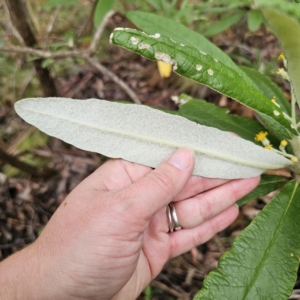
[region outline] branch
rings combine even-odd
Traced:
[[[6,5],[9,11],[10,16],[12,23],[23,39],[26,46],[31,48],[37,46],[37,40],[30,27],[28,18],[24,9],[23,2],[20,0],[15,0],[13,1],[9,0],[5,0]],[[52,78],[48,69],[43,67],[42,64],[43,63],[42,59],[38,59],[33,61],[37,76],[40,82],[41,87],[45,96],[57,96],[58,94],[55,84]]]
[[[91,57],[86,57],[86,58],[92,66],[96,67],[101,73],[106,75],[113,81],[121,87],[136,104],[141,104],[141,102],[135,92],[122,80],[112,72],[106,68],[95,59]]]
[[[23,171],[28,173],[32,176],[38,178],[48,178],[56,175],[57,171],[53,169],[50,169],[46,167],[42,168],[37,168],[24,162],[20,160],[16,157],[9,154],[0,148],[0,159],[3,163],[7,163],[14,167],[15,167]]]
[[[54,24],[61,9],[61,6],[58,6],[55,10],[53,14],[50,18],[50,20],[46,28],[46,32],[45,43],[47,46],[48,42],[49,34],[50,34],[53,28]]]
[[[77,50],[71,50],[54,53],[47,51],[40,50],[28,47],[12,46],[0,46],[0,51],[5,52],[25,54],[33,56],[37,56],[41,58],[47,58],[60,59],[68,57],[79,57],[88,55],[89,53],[86,49],[85,51]]]
[[[155,280],[154,279],[151,283],[151,286],[157,287],[167,292],[173,296],[177,297],[177,299],[183,299],[185,298],[184,295],[173,289],[169,287],[165,284],[159,281]]]
[[[102,23],[100,24],[95,33],[92,41],[90,47],[86,50],[79,50],[77,49],[53,53],[49,51],[40,50],[28,47],[10,46],[0,46],[0,52],[18,53],[25,54],[42,58],[63,59],[61,58],[79,57],[85,59],[100,72],[108,77],[122,88],[132,100],[134,102],[138,104],[142,104],[135,92],[122,80],[116,75],[101,64],[94,58],[92,56],[95,52],[100,40],[101,36],[106,25],[109,20],[115,12],[110,10],[105,16]]]

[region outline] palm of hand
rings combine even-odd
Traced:
[[[165,180],[164,176],[152,176],[154,171],[150,168],[121,160],[113,160],[105,164],[80,184],[64,201],[56,212],[38,240],[38,244],[48,258],[59,258],[60,264],[52,266],[48,271],[54,277],[53,281],[62,285],[60,289],[65,291],[65,298],[80,299],[135,299],[144,288],[160,271],[169,258],[176,256],[209,239],[217,232],[230,224],[235,219],[238,209],[232,206],[235,200],[253,188],[257,183],[257,179],[244,180],[243,192],[237,188],[239,180],[229,182],[217,179],[208,179],[190,176],[192,169],[187,171],[181,187],[176,187],[176,182]],[[172,201],[176,201],[176,208],[180,222],[185,229],[169,234],[165,205]],[[44,249],[48,244],[60,245],[54,248]],[[218,199],[221,193],[223,197],[222,202]],[[175,167],[174,172],[180,172]],[[158,199],[156,203],[153,199]]]

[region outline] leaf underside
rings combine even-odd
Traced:
[[[226,299],[231,300],[262,300],[266,299],[275,300],[286,300],[291,295],[294,284],[297,278],[297,272],[299,263],[300,247],[299,229],[300,225],[299,210],[300,212],[300,191],[299,184],[294,181],[290,181],[282,190],[258,215],[252,222],[235,240],[230,251],[224,254],[220,259],[218,269],[210,273],[205,279],[203,289],[196,294],[194,300],[222,300]]]
[[[76,100],[64,98],[29,98],[16,103],[15,108],[18,114],[26,121],[48,134],[56,137],[85,150],[97,152],[110,157],[123,159],[152,167],[156,167],[179,147],[189,147],[194,149],[196,161],[194,171],[195,175],[217,178],[241,178],[255,176],[270,168],[278,168],[290,165],[291,161],[273,152],[262,148],[229,133],[213,128],[200,125],[190,121],[180,116],[169,114],[141,105],[133,104],[129,105],[96,99],[82,100]]]

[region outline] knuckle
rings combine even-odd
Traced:
[[[239,199],[240,198],[239,195],[240,194],[235,183],[235,181],[229,181],[228,183],[230,187],[230,195],[233,200]]]
[[[211,229],[212,227],[212,232],[215,234],[219,232],[221,229],[222,231],[223,226],[221,225],[223,225],[221,221],[220,222],[219,218],[211,218],[213,219],[209,220],[210,224]]]
[[[198,210],[197,208],[198,213],[203,221],[209,219],[213,216],[213,205],[211,201],[212,200],[207,199],[203,199],[199,201],[197,201],[198,205]]]
[[[158,188],[162,191],[167,194],[169,194],[174,191],[175,185],[175,184],[172,178],[167,174],[163,172],[157,172],[156,174],[152,173],[150,176],[150,178]]]
[[[203,240],[201,236],[195,227],[194,229],[193,227],[192,232],[192,242],[194,246],[197,246],[203,243]]]

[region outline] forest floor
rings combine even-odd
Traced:
[[[30,150],[31,154],[50,160],[47,166],[57,171],[55,178],[39,179],[26,175],[19,177],[9,177],[5,175],[8,165],[2,162],[0,172],[0,261],[29,244],[35,241],[39,233],[45,226],[56,209],[72,189],[107,159],[100,155],[81,150],[66,144],[59,140],[50,138],[45,145]],[[172,299],[192,299],[195,294],[202,286],[204,278],[211,270],[215,269],[222,254],[229,249],[234,239],[251,221],[271,198],[272,194],[251,202],[241,208],[239,216],[235,222],[206,243],[184,254],[169,261],[162,271],[147,290],[139,299],[159,300]],[[210,89],[178,76],[174,73],[168,78],[160,78],[156,64],[121,48],[109,46],[111,54],[110,60],[106,60],[100,62],[127,83],[135,92],[143,104],[176,111],[177,107],[171,97],[182,93],[186,93],[195,98],[200,98],[226,108],[232,113],[251,118],[255,117],[253,111],[226,97],[221,95]],[[253,63],[253,67],[260,67],[262,62],[266,64],[278,56],[281,52],[276,38],[263,28],[252,34],[244,28],[235,28],[217,36],[213,41],[226,52],[231,55],[238,52],[240,56],[235,56],[236,63],[242,63],[241,57],[245,57]],[[77,72],[65,78],[55,78],[61,96],[80,99],[95,98],[115,100],[130,100],[125,92],[105,75],[101,74],[93,67],[87,65],[82,67]],[[12,106],[1,106],[0,113],[0,126],[14,126],[19,128],[19,133],[14,142],[7,146],[11,154],[16,153],[16,147],[12,147],[18,138],[32,133],[30,127],[19,120],[15,114]],[[111,28],[123,25],[124,20],[119,16],[115,16],[109,25]],[[280,83],[289,98],[288,87]],[[295,288],[300,288],[299,278]]]

